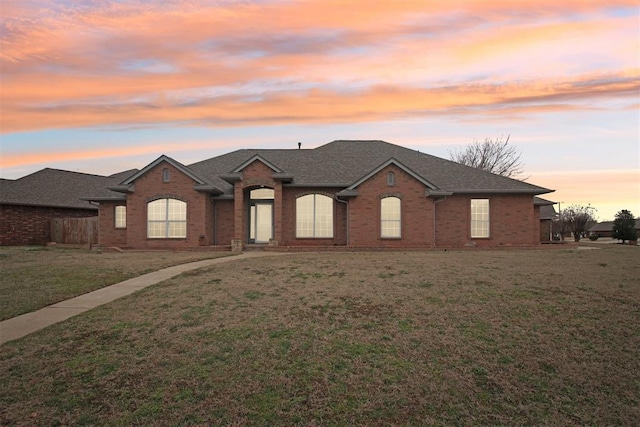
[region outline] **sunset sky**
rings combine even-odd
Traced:
[[[563,204],[594,205],[599,220],[610,220],[619,209],[628,209],[640,217],[640,9],[637,0],[557,0],[341,1],[329,0],[283,1],[2,0],[0,7],[0,178],[15,179],[46,167],[106,175],[132,168],[141,168],[164,153],[185,165],[241,148],[298,148],[312,148],[337,139],[380,139],[448,159],[449,153],[474,141],[510,136],[510,142],[521,150],[527,182],[557,190],[545,197]]]

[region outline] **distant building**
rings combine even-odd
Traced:
[[[611,238],[613,235],[613,231],[614,221],[604,221],[596,224],[592,226],[589,230],[589,234],[596,234],[600,237],[606,237]],[[635,220],[635,228],[640,236],[640,218]]]

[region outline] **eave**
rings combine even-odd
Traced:
[[[221,194],[224,192],[223,191],[212,185],[208,184],[198,184],[194,185],[194,191],[209,193],[215,195]]]
[[[460,189],[448,190],[449,192],[457,194],[529,194],[533,195],[550,193],[556,191],[540,187],[538,188],[522,189]]]
[[[123,195],[121,196],[107,196],[87,197],[83,197],[78,199],[81,200],[86,201],[90,203],[95,202],[99,204],[101,202],[125,202],[127,201],[127,197]]]
[[[120,193],[129,194],[133,193],[135,189],[135,185],[120,185],[116,186],[113,186],[107,187],[107,189],[116,192]]]

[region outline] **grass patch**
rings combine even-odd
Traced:
[[[160,269],[189,262],[229,255],[229,252],[153,252],[101,253],[78,249],[56,248],[37,246],[33,247],[0,247],[0,296],[0,321],[25,313],[134,277]]]
[[[640,293],[635,272],[624,268],[638,258],[637,247],[616,247],[581,253],[556,250],[293,254],[289,256],[238,261],[175,278],[0,347],[0,424],[188,425],[193,424],[251,425],[470,425],[633,425],[640,416]],[[389,256],[400,274],[389,275]]]

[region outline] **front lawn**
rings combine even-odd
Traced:
[[[111,252],[107,253],[93,252],[87,250],[33,246],[29,247],[0,247],[0,305],[0,321],[22,314],[33,311],[54,303],[116,283],[123,280],[163,268],[188,262],[229,255],[229,252],[198,251],[194,252]]]
[[[631,266],[638,260],[639,248],[615,246],[594,250],[543,249],[535,250],[291,254],[283,257],[243,259],[185,274],[0,347],[0,424],[17,425],[95,424],[100,425],[188,425],[193,424],[266,425],[635,425],[640,417],[640,286]]]

